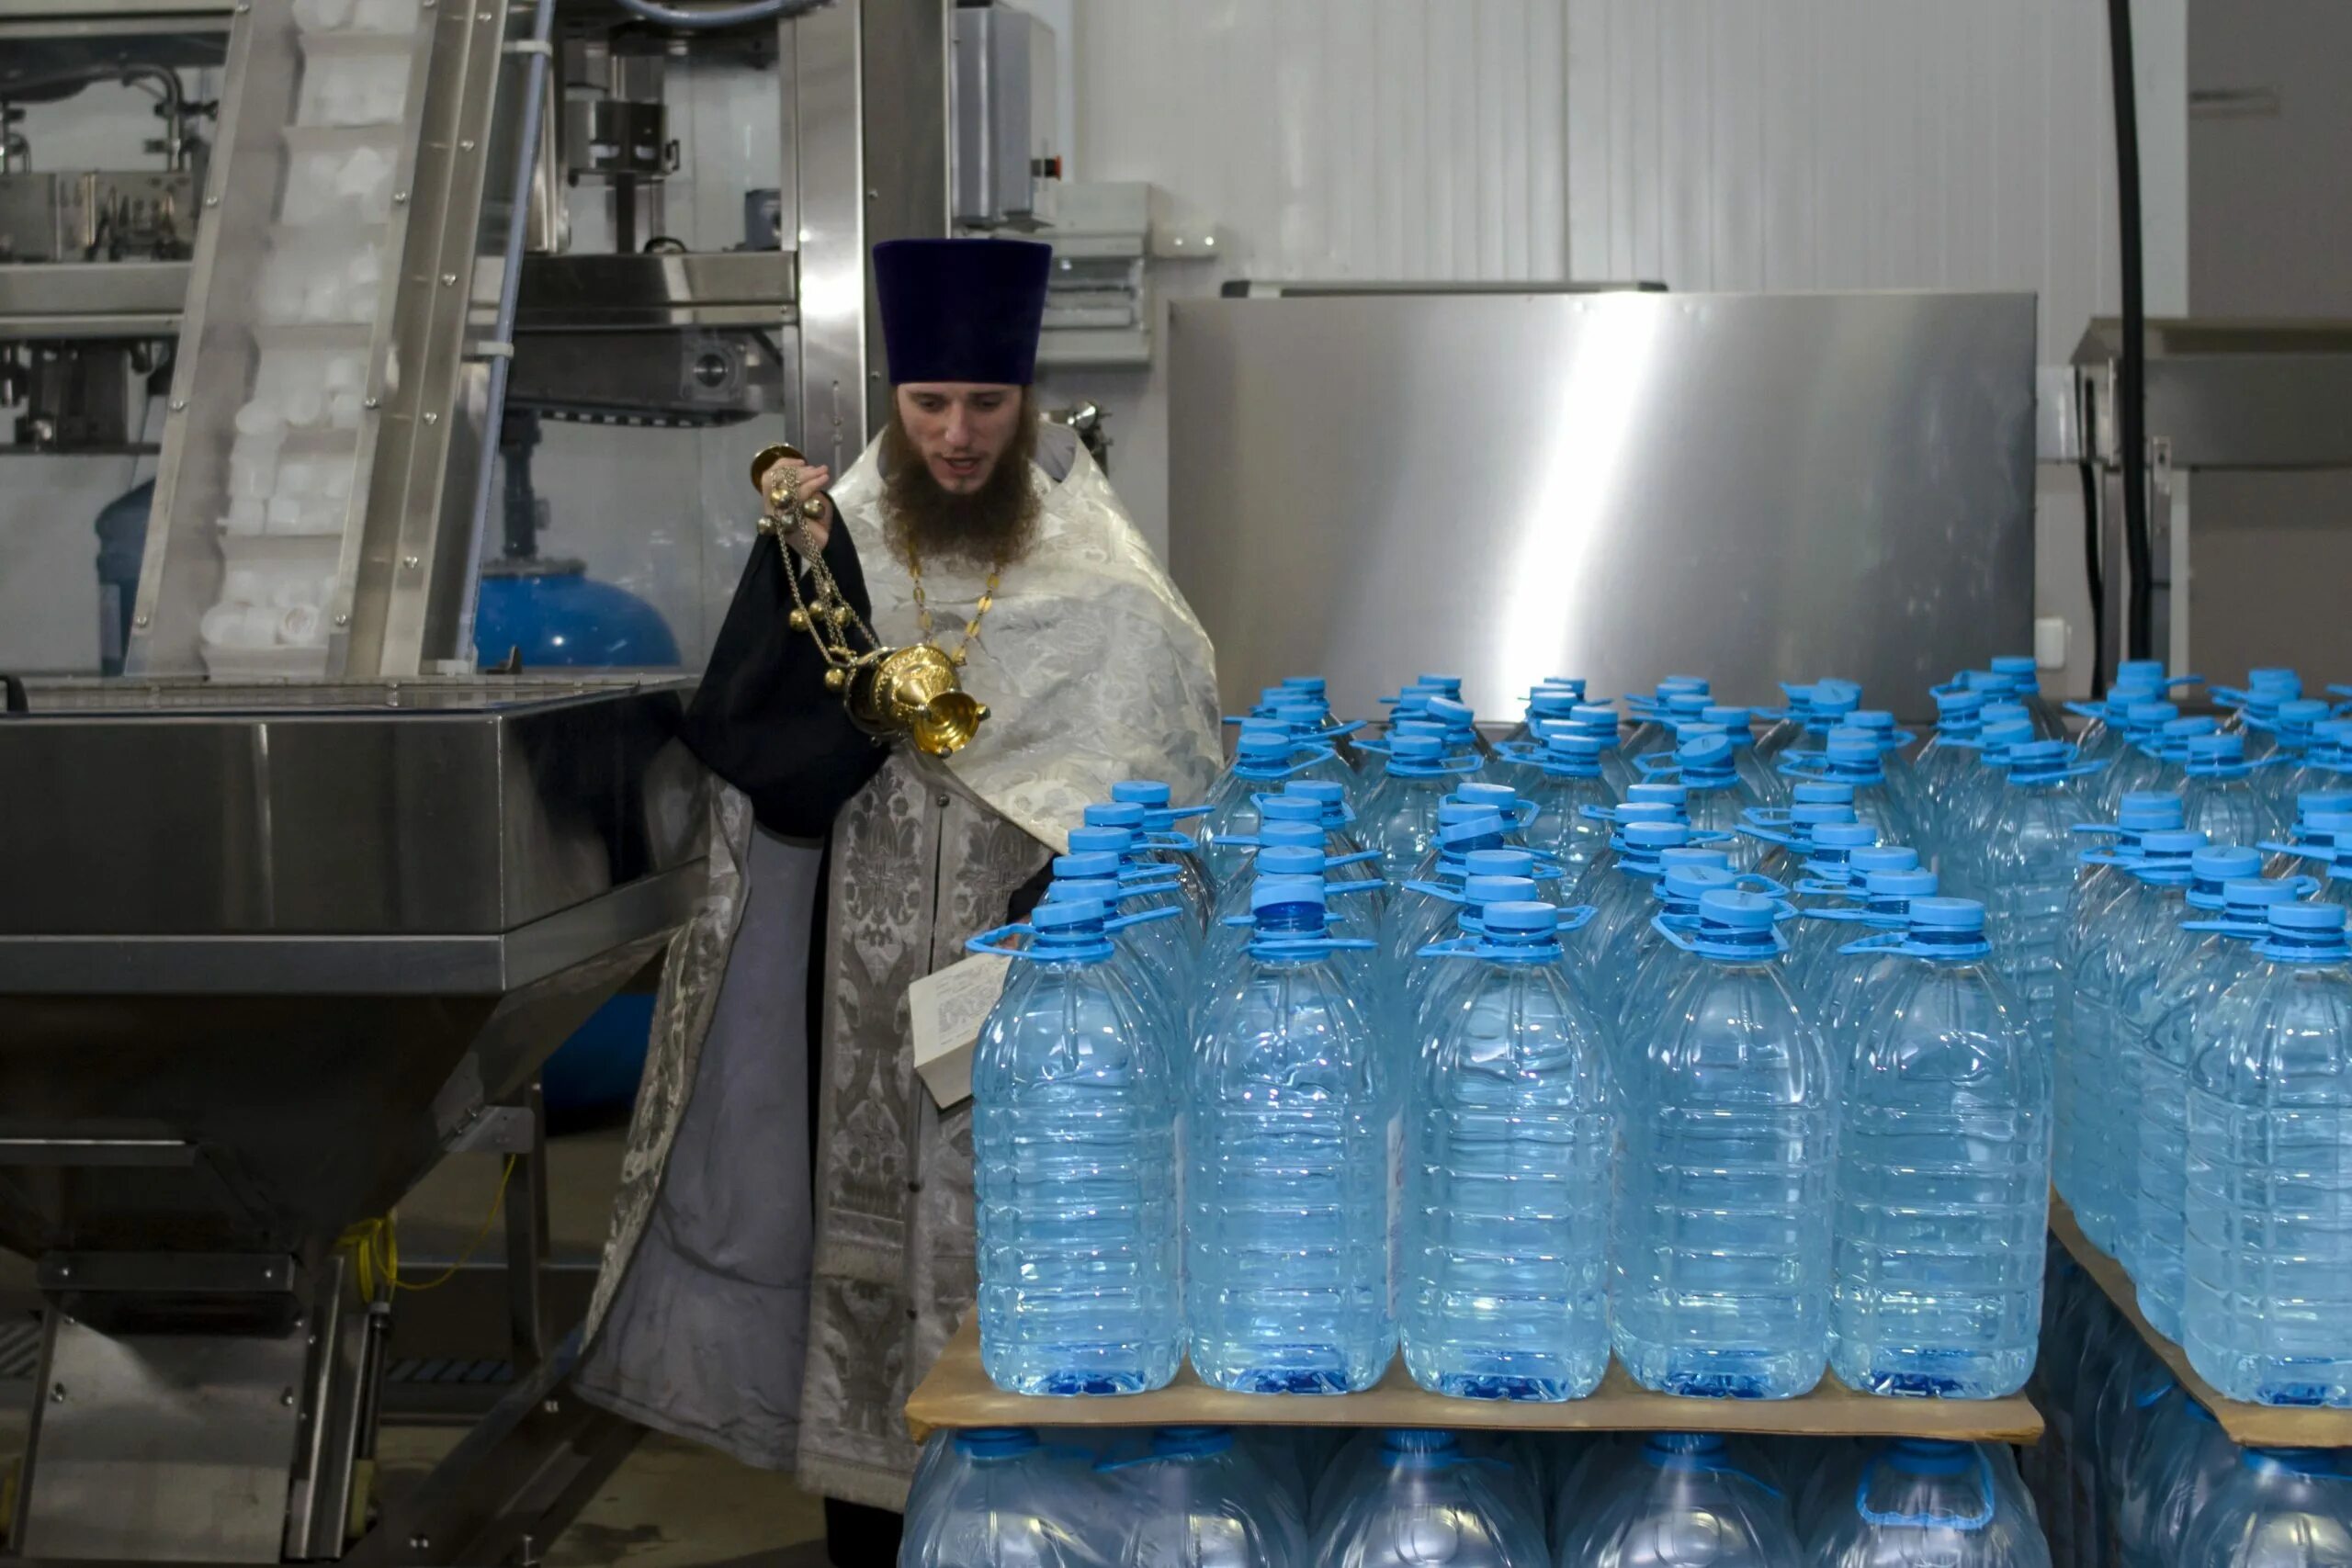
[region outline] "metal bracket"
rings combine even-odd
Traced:
[[[493,1153],[527,1156],[534,1152],[537,1121],[528,1106],[499,1106],[481,1107],[449,1145],[451,1153]]]
[[[296,1291],[301,1272],[294,1258],[280,1254],[198,1253],[50,1253],[41,1258],[37,1271],[40,1287],[47,1292],[214,1294],[255,1295]]]

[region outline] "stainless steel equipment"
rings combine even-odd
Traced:
[[[2352,666],[2352,622],[2344,615],[2341,587],[2352,571],[2352,322],[2171,320],[2148,322],[2145,344],[2153,648],[2176,671],[2199,669],[2219,680],[2262,663],[2332,671]],[[2073,356],[2080,419],[2069,456],[2091,464],[2097,475],[2105,603],[2102,666],[2111,671],[2121,656],[2130,584],[2123,526],[2121,457],[2115,393],[2122,345],[2119,321],[2094,320]]]
[[[1552,672],[1587,677],[1597,694],[1643,688],[1672,670],[1709,674],[1727,701],[1778,703],[1777,682],[1844,674],[1883,705],[1923,716],[1930,683],[2030,639],[2034,300],[2028,295],[1690,296],[1477,293],[1173,301],[1170,321],[1170,570],[1216,644],[1224,700],[1237,712],[1260,687],[1292,672],[1326,671],[1340,710],[1372,714],[1379,695],[1426,669],[1457,670],[1480,710],[1512,711],[1532,682]]]
[[[1058,178],[1054,33],[1046,23],[1014,7],[984,4],[956,8],[948,110],[953,132],[953,215],[957,224],[980,229],[1031,226],[1041,216],[1046,182]]]
[[[33,688],[30,712],[0,719],[0,862],[12,869],[0,896],[0,1243],[37,1260],[49,1303],[37,1409],[11,1544],[25,1556],[252,1562],[342,1555],[356,1479],[370,1447],[386,1306],[359,1296],[335,1241],[350,1223],[384,1212],[444,1154],[484,1141],[527,1156],[531,1130],[498,1109],[526,1090],[543,1056],[657,951],[700,892],[699,773],[671,738],[679,689],[633,682],[472,682],[325,688],[104,682]],[[526,1286],[539,1248],[528,1210],[510,1213],[510,1273]],[[521,1370],[545,1348],[533,1306]]]

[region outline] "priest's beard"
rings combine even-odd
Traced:
[[[1035,542],[1041,505],[1030,480],[1037,423],[1025,390],[1015,434],[978,491],[961,495],[939,486],[894,409],[883,433],[881,459],[886,539],[899,555],[921,564],[942,563],[981,573],[1019,559]]]

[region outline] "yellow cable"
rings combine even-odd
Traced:
[[[500,1211],[519,1156],[510,1156],[505,1162],[498,1186],[481,1225],[455,1260],[436,1278],[418,1284],[401,1280],[395,1214],[354,1224],[344,1232],[337,1245],[353,1254],[356,1280],[362,1299],[374,1300],[379,1275],[390,1290],[414,1292],[434,1290],[448,1282],[466,1266],[486,1237]]]

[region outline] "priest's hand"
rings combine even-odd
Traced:
[[[820,553],[827,547],[836,513],[826,492],[832,477],[829,468],[821,465],[797,465],[787,458],[777,460],[760,477],[761,494],[770,497],[766,509],[769,515],[780,522],[791,522],[796,512],[811,548]],[[776,489],[797,470],[790,501],[780,509],[775,498]],[[817,506],[806,504],[814,498]]]

